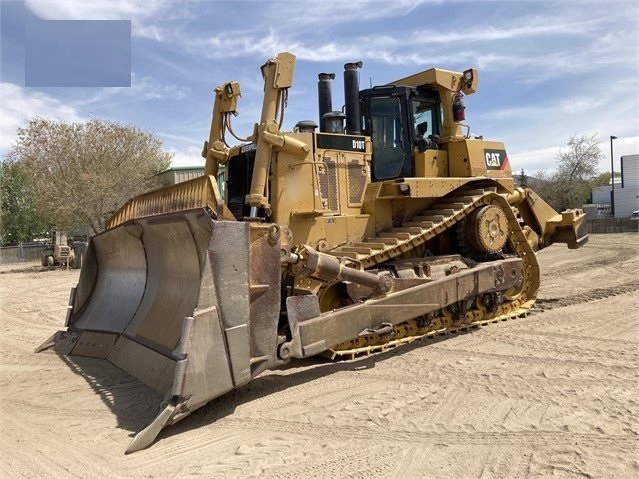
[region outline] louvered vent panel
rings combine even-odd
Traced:
[[[361,204],[361,201],[366,182],[365,167],[357,160],[353,160],[348,163],[348,180],[349,204]]]
[[[337,165],[335,161],[329,158],[324,158],[324,165],[318,165],[317,172],[320,194],[324,208],[334,211],[339,211],[337,180]]]

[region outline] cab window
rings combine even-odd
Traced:
[[[402,129],[400,100],[395,97],[372,98],[370,106],[373,149],[373,177],[377,180],[381,180],[400,177],[403,165],[406,155],[403,147],[403,133]]]
[[[420,137],[428,138],[429,135],[440,135],[441,113],[440,103],[432,99],[420,98],[415,98],[412,100],[413,120],[413,129],[415,137]]]

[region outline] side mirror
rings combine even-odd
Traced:
[[[437,150],[439,149],[437,141],[440,137],[437,135],[429,135],[428,139],[421,136],[418,136],[415,141],[415,146],[418,148],[419,152],[423,152],[427,150]]]
[[[416,136],[421,137],[423,137],[426,132],[427,132],[428,128],[428,123],[425,121],[418,124],[417,123],[416,130]]]

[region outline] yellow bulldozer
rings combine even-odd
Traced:
[[[320,355],[349,359],[378,352],[420,338],[520,316],[533,306],[539,286],[540,274],[535,252],[556,242],[576,249],[588,240],[579,230],[585,218],[581,209],[558,213],[531,190],[515,187],[504,143],[471,136],[465,121],[464,96],[475,93],[479,82],[476,68],[461,73],[433,68],[381,86],[360,90],[358,79],[361,62],[344,65],[345,109],[333,112],[331,91],[334,74],[320,73],[318,85],[320,127],[313,121],[299,121],[291,133],[282,131],[287,94],[293,83],[295,56],[285,51],[263,64],[264,93],[261,117],[248,138],[237,138],[230,122],[238,108],[240,85],[231,81],[216,88],[210,135],[203,148],[206,164],[204,177],[132,198],[109,221],[107,230],[91,239],[76,287],[72,290],[65,327],[36,350],[51,349],[62,355],[101,358],[117,366],[163,396],[157,417],[133,438],[127,453],[149,446],[162,428],[176,422],[213,399],[243,385],[267,369],[277,368],[293,359]],[[226,170],[225,198],[221,196],[216,179],[221,164]]]

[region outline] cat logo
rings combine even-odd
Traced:
[[[501,163],[500,160],[500,154],[498,153],[490,153],[488,152],[484,155],[486,155],[486,163],[489,168],[494,167],[499,167]]]
[[[485,149],[484,152],[485,158],[485,162],[488,170],[503,170],[507,163],[508,159],[505,150]]]

